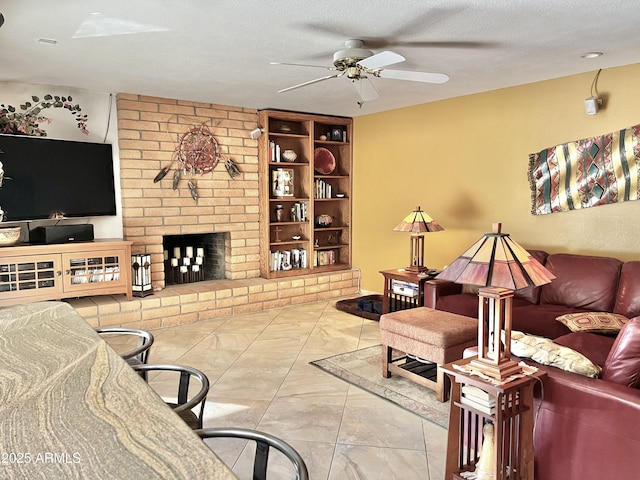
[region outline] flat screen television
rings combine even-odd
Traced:
[[[48,139],[40,137],[0,135],[0,161],[3,165],[4,173],[4,180],[0,189],[0,207],[4,210],[7,221],[24,221],[53,218],[76,217],[87,217],[116,215],[115,191],[112,150],[111,144]]]

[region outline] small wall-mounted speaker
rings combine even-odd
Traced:
[[[263,129],[258,127],[258,128],[253,129],[250,133],[250,137],[255,140],[259,138],[262,134],[263,133]]]
[[[584,100],[586,113],[589,115],[594,115],[598,112],[598,108],[601,103],[601,99],[593,96],[588,98]]]

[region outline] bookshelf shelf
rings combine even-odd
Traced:
[[[315,250],[329,250],[335,248],[346,247],[349,245],[347,244],[338,244],[336,245],[331,245],[314,247]]]
[[[259,178],[261,219],[260,224],[260,255],[261,277],[271,278],[346,269],[351,268],[351,234],[352,148],[350,141],[352,134],[352,118],[308,114],[275,110],[261,110],[259,114],[259,123],[264,131],[259,140]],[[319,174],[314,168],[314,152],[320,146],[330,151],[336,162],[334,172]],[[286,178],[293,176],[293,180],[287,187],[286,192],[291,195],[274,195],[284,191],[280,185],[275,185],[278,169],[289,169]],[[333,226],[324,228],[316,228],[315,220],[318,215],[329,215],[333,220]],[[289,259],[295,256],[306,255],[306,264],[301,268],[289,268]],[[321,136],[331,137],[336,128],[341,131],[343,140],[320,140]],[[293,150],[296,155],[295,161],[284,161],[283,153],[287,150]],[[277,222],[275,216],[276,208],[282,210]],[[300,240],[291,240],[293,235],[300,235]]]

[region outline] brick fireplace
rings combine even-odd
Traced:
[[[250,138],[249,132],[257,126],[257,111],[253,109],[126,94],[119,94],[117,98],[120,165],[124,237],[134,242],[133,253],[151,253],[152,264],[151,268],[152,282],[156,287],[166,287],[163,236],[198,235],[223,233],[225,238],[223,279],[235,280],[259,277],[259,212],[258,189],[258,142]],[[191,196],[185,179],[181,180],[176,191],[172,187],[173,168],[160,182],[154,183],[154,178],[162,168],[172,163],[178,137],[193,127],[206,125],[219,143],[223,158],[211,173],[193,176],[198,194],[197,203]],[[243,173],[233,181],[224,167],[224,158],[231,158]],[[176,160],[173,167],[180,165]]]
[[[156,294],[128,301],[124,295],[87,297],[67,300],[93,326],[122,326],[150,329],[285,306],[335,298],[358,293],[359,271],[351,270],[284,278],[276,280],[260,278],[258,164],[258,142],[250,138],[249,132],[257,127],[257,112],[252,109],[119,93],[117,99],[122,208],[124,238],[133,242],[132,254],[151,254],[151,279]],[[223,156],[232,158],[243,174],[232,181],[221,161],[211,173],[194,176],[199,201],[194,201],[183,178],[175,191],[172,187],[173,170],[160,182],[154,183],[154,178],[163,167],[171,164],[179,135],[200,124],[207,125],[220,145]],[[172,237],[186,239],[187,244],[180,244],[181,258],[186,247],[199,248],[193,241],[211,235],[222,241],[217,255],[221,257],[215,279],[168,286],[165,265],[165,238]]]

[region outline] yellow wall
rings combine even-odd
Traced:
[[[446,229],[442,232],[425,234],[426,265],[440,270],[492,227],[491,222],[501,221],[505,232],[526,248],[540,248],[552,252],[566,252],[614,256],[623,260],[640,259],[640,200],[542,216],[530,214],[530,191],[527,176],[528,154],[557,144],[614,131],[640,123],[640,63],[601,71],[597,90],[605,100],[605,106],[595,117],[585,114],[583,100],[590,95],[594,72],[359,117],[354,119],[353,266],[362,270],[362,289],[380,292],[384,286],[379,270],[403,267],[409,265],[409,236],[391,229],[418,204]]]

